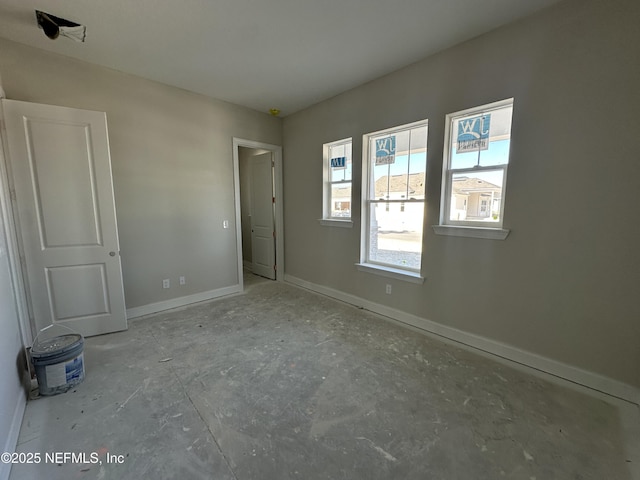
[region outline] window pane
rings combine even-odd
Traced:
[[[332,186],[331,193],[332,196],[330,205],[331,211],[330,213],[331,217],[351,217],[351,183],[341,184]]]
[[[331,182],[340,181],[350,181],[352,178],[352,157],[351,153],[352,147],[351,143],[334,145],[329,148],[329,154],[330,180]]]
[[[506,165],[509,159],[510,136],[513,105],[504,107],[486,112],[477,112],[452,119],[451,128],[451,143],[450,147],[451,157],[450,165],[452,169],[470,168],[474,166],[485,166]]]
[[[450,220],[457,221],[473,221],[496,222],[500,221],[501,211],[502,190],[504,170],[499,169],[475,173],[453,174],[452,178]]]
[[[411,198],[424,199],[426,178],[426,155],[427,125],[413,129],[389,134],[384,134],[371,138],[369,151],[370,155],[369,161],[373,172],[373,180],[371,184],[370,198],[374,200],[403,199]]]
[[[323,157],[325,174],[324,178],[323,201],[323,218],[327,219],[336,218],[346,219],[351,217],[351,211],[352,201],[351,197],[352,191],[352,143],[351,139],[347,139],[323,145],[326,149]]]
[[[368,177],[367,201],[363,205],[363,219],[367,226],[362,233],[365,238],[366,250],[363,254],[362,261],[374,263],[416,272],[420,272],[426,179],[427,120],[422,122],[392,129],[368,137],[368,153],[363,166],[366,170]]]
[[[424,202],[382,202],[370,204],[369,261],[419,271],[421,262],[423,217],[424,217]]]

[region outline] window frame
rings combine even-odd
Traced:
[[[342,139],[323,144],[323,184],[322,217],[320,220],[321,225],[336,226],[343,226],[348,227],[352,226],[353,208],[353,144],[352,137]],[[333,147],[337,147],[343,145],[351,145],[351,178],[347,180],[333,181],[331,173],[331,157],[330,152]],[[351,184],[350,211],[350,216],[332,216],[333,186],[341,184]]]
[[[445,120],[445,128],[441,193],[440,224],[433,227],[437,234],[503,239],[508,235],[509,231],[503,228],[508,167],[511,159],[511,144],[510,142],[507,163],[503,164],[486,166],[477,166],[451,169],[451,160],[454,130],[453,125],[457,119],[470,116],[477,116],[503,109],[510,106],[512,110],[512,115],[509,133],[509,139],[511,143],[511,128],[513,124],[514,97],[503,100],[447,114]],[[500,215],[497,222],[488,222],[481,220],[451,220],[451,215],[453,180],[453,176],[457,174],[490,172],[491,171],[502,171],[502,179],[500,205]]]
[[[372,186],[374,172],[372,167],[370,154],[372,142],[375,137],[388,136],[425,126],[427,138],[426,148],[428,152],[428,141],[429,125],[428,118],[413,122],[364,134],[362,138],[362,166],[361,211],[361,237],[360,262],[356,264],[359,270],[414,283],[423,283],[422,267],[427,201],[426,183],[424,198],[420,200],[408,198],[379,200],[375,198],[369,198]],[[370,258],[370,226],[371,218],[370,209],[372,204],[391,204],[406,205],[412,203],[423,204],[422,225],[422,232],[420,252],[421,260],[419,269],[376,261]],[[428,161],[425,154],[425,184]]]

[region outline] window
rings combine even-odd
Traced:
[[[478,227],[501,230],[504,210],[504,195],[509,157],[513,103],[513,98],[503,101],[447,115],[446,125],[441,212],[440,224],[445,226]],[[439,233],[446,232],[435,229]]]
[[[352,167],[352,140],[351,138],[329,143],[324,145],[324,181],[323,220],[334,221],[351,221]]]
[[[363,142],[363,215],[361,267],[372,267],[379,270],[395,271],[401,274],[411,273],[415,276],[419,276],[421,266],[422,240],[425,204],[426,174],[427,120],[365,135]]]

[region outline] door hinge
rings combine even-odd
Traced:
[[[11,201],[16,202],[17,200],[16,191],[13,189],[12,188],[9,192],[10,197]]]
[[[277,265],[274,265],[274,271],[277,271]]]

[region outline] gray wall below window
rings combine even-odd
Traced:
[[[606,2],[569,0],[527,19],[499,29],[321,103],[284,119],[285,237],[287,274],[314,284],[327,287],[625,383],[640,388],[640,304],[637,293],[640,280],[638,185],[640,174],[637,140],[639,123],[640,47],[640,2],[629,0]],[[360,162],[354,161],[354,229],[322,227],[317,220],[322,214],[322,144],[352,135],[354,160],[362,156],[362,134],[429,118],[427,201],[423,263],[424,285],[415,285],[358,271],[354,265],[360,256]],[[431,230],[439,216],[445,114],[514,96],[511,160],[507,179],[504,227],[512,230],[506,241],[438,236]],[[387,282],[393,284],[393,295],[384,295]]]

